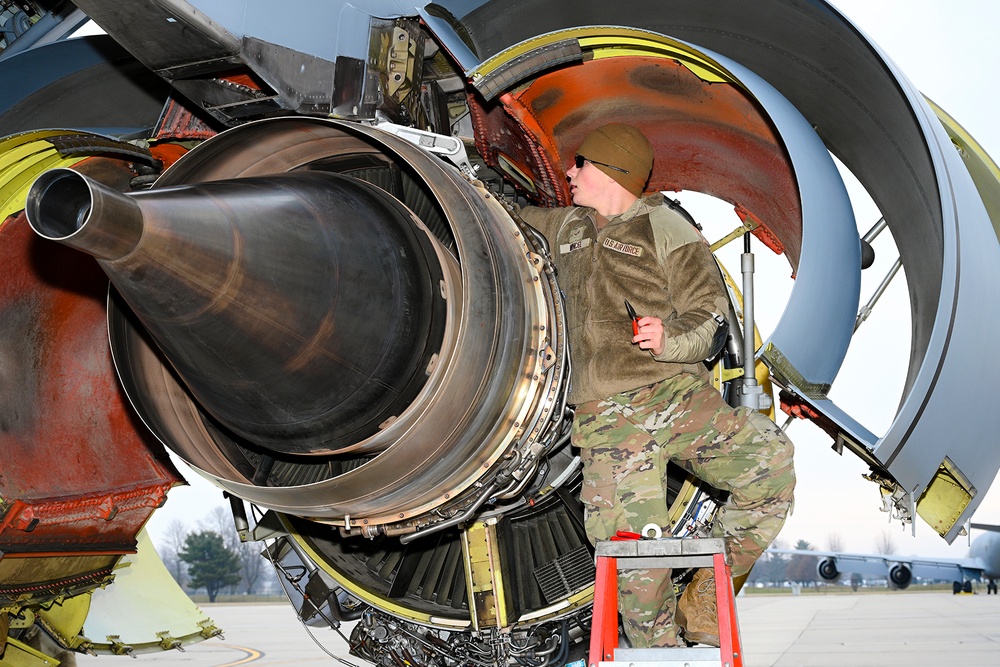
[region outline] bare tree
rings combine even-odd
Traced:
[[[232,514],[226,507],[220,506],[216,506],[200,523],[202,530],[210,530],[219,534],[222,538],[223,542],[227,549],[233,550],[239,541]]]
[[[884,555],[893,555],[896,551],[896,545],[894,539],[888,530],[884,529],[876,539],[875,546],[877,553]]]
[[[163,551],[163,560],[179,586],[184,587],[187,579],[187,564],[178,556],[184,548],[189,531],[186,525],[178,519],[174,519],[168,525],[165,538],[165,547]]]
[[[237,551],[240,561],[240,567],[243,580],[242,582],[248,595],[254,593],[258,581],[264,572],[264,558],[260,555],[261,547],[259,543],[253,542],[240,542]]]

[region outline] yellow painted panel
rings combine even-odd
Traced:
[[[0,222],[10,215],[24,209],[27,195],[36,178],[46,171],[60,167],[70,167],[86,158],[79,156],[66,157],[53,150],[36,153],[20,161],[0,174]]]
[[[917,502],[917,513],[937,532],[942,536],[947,535],[956,523],[977,492],[975,487],[954,463],[947,456]]]
[[[38,610],[37,615],[48,631],[56,635],[61,642],[71,646],[75,645],[90,610],[91,595],[90,592],[64,599],[53,604],[47,609]]]
[[[604,36],[578,39],[583,48],[593,50],[595,58],[624,56],[654,56],[674,59],[704,81],[715,83],[735,83],[735,79],[720,66],[704,57],[697,51],[667,38],[648,34],[641,37],[627,37],[614,32],[609,36]]]
[[[998,238],[1000,238],[1000,168],[975,139],[954,119],[932,101],[928,99],[929,104],[942,123],[959,152],[970,174],[984,204]]]
[[[23,209],[27,193],[35,178],[46,170],[57,167],[67,167],[82,161],[83,156],[62,156],[46,139],[57,136],[79,136],[86,133],[69,130],[40,130],[0,138],[0,225],[10,215]]]
[[[58,659],[48,656],[17,640],[8,637],[6,649],[0,663],[0,667],[57,667],[62,663]]]
[[[84,634],[90,640],[79,644],[99,654],[114,654],[116,645],[127,645],[133,653],[158,652],[168,648],[195,643],[216,635],[221,632],[179,587],[160,559],[144,529],[137,538],[137,554],[123,557],[121,566],[117,569],[115,582],[106,588],[95,590],[92,595],[91,610],[84,625]],[[168,637],[176,642],[164,641]]]
[[[5,153],[15,147],[50,137],[83,134],[83,132],[74,130],[54,129],[48,130],[38,130],[17,134],[7,136],[0,139],[0,154]]]

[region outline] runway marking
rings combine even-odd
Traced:
[[[247,655],[239,660],[218,665],[215,667],[234,667],[252,662],[263,656],[263,652],[251,648],[238,646],[227,644],[204,644],[207,645],[213,645],[229,649],[233,649],[245,652]]]

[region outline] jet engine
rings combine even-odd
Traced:
[[[379,130],[326,120],[291,118],[262,121],[229,131],[191,151],[149,190],[123,194],[71,169],[49,170],[36,181],[28,196],[27,219],[37,234],[94,256],[114,286],[108,309],[112,352],[121,382],[138,414],[160,441],[233,496],[238,517],[244,512],[242,500],[272,510],[258,524],[258,534],[272,536],[266,555],[285,573],[305,566],[312,573],[304,586],[287,586],[309,620],[352,618],[369,609],[356,631],[370,658],[386,650],[377,639],[400,618],[453,633],[451,644],[482,652],[490,630],[521,624],[523,658],[532,659],[584,633],[594,571],[577,494],[579,461],[567,446],[572,413],[565,400],[569,361],[562,307],[546,247],[491,192],[411,144]],[[700,494],[678,474],[671,490],[685,508]],[[425,652],[416,638],[405,650]]]
[[[979,307],[981,285],[1000,282],[997,167],[955,121],[925,100],[843,15],[819,0],[672,2],[579,0],[571,13],[557,0],[530,0],[517,12],[504,0],[293,2],[293,31],[263,2],[75,0],[72,24],[89,16],[109,34],[96,39],[35,41],[30,28],[0,60],[0,75],[24,85],[1,103],[0,258],[8,273],[0,284],[0,424],[0,627],[12,617],[11,642],[52,621],[54,599],[82,599],[110,582],[150,514],[181,479],[166,459],[165,446],[228,494],[240,536],[260,542],[303,620],[321,626],[357,619],[351,646],[377,664],[559,664],[588,629],[594,562],[583,528],[578,459],[569,445],[569,345],[550,247],[517,217],[517,204],[569,205],[565,171],[585,134],[607,121],[626,118],[650,137],[657,155],[648,191],[699,191],[734,205],[739,225],[718,244],[742,237],[784,256],[795,279],[785,311],[769,339],[745,349],[734,339],[729,364],[781,385],[783,408],[815,422],[868,465],[889,509],[906,522],[918,515],[953,540],[1000,468],[987,392],[956,392],[982,364],[982,332],[1000,329],[1000,310]],[[886,433],[874,434],[828,397],[864,311],[859,314],[863,246],[887,224],[908,279],[913,329],[903,397]],[[667,528],[678,534],[708,530],[717,497],[680,473],[669,476]],[[886,216],[863,240],[831,152],[854,174]],[[129,653],[122,637],[102,645],[84,637],[75,608],[59,625],[62,649]],[[897,565],[889,579],[904,588],[912,573]],[[717,366],[719,382],[745,383],[736,372]],[[146,640],[153,649],[180,646],[160,637]],[[835,562],[823,561],[819,576],[837,575]]]
[[[837,580],[841,573],[838,569],[836,561],[834,558],[825,558],[817,563],[817,572],[819,577],[824,580],[830,582]]]
[[[889,569],[888,576],[890,586],[901,590],[907,588],[912,581],[913,576],[912,571],[909,567],[903,564],[895,564]]]

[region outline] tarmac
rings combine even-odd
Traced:
[[[886,592],[739,596],[737,605],[746,667],[937,667],[944,665],[959,667],[994,667],[1000,664],[1000,596],[954,595],[944,592]],[[367,667],[371,664],[348,654],[346,641],[329,629],[307,629],[299,623],[291,607],[281,604],[218,604],[201,606],[225,632],[225,640],[214,639],[187,647],[185,651],[140,655],[136,661],[116,656],[78,657],[80,667],[153,666],[219,667],[322,664]]]
[[[737,598],[737,609],[747,667],[939,667],[943,665],[958,667],[995,667],[1000,664],[1000,597],[993,595],[953,595],[947,592],[886,592],[877,593],[783,596],[750,595]]]

